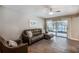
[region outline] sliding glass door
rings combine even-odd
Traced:
[[[56,22],[57,26],[57,30],[56,28],[57,34],[57,36],[66,37],[67,37],[67,35],[68,25],[66,24],[68,24],[67,20],[62,20],[64,21],[56,21],[57,23]]]
[[[47,31],[54,34],[55,36],[56,34],[56,22],[51,20],[47,20]]]
[[[68,21],[66,20],[59,20],[61,21],[57,20],[47,20],[47,31],[53,33],[54,35],[54,36],[67,37],[68,25]]]

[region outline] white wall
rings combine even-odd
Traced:
[[[60,18],[63,20],[68,20],[68,38],[70,39],[79,41],[79,16],[78,15],[74,15],[74,16],[62,17]]]
[[[30,16],[30,18],[27,13],[25,14],[23,14],[14,10],[4,7],[0,7],[0,35],[4,37],[2,38],[5,38],[7,40],[14,40],[18,39],[24,29],[29,29],[30,28],[29,25],[29,20],[32,19],[38,20],[40,25],[39,27],[43,29],[43,23],[42,19],[38,18],[34,16],[35,17],[31,16],[33,17]],[[37,25],[37,27],[38,27],[38,26]]]
[[[71,38],[75,40],[78,40],[79,42],[79,16],[73,16],[71,19]]]
[[[30,29],[37,28],[41,28],[43,31],[44,33],[44,20],[39,18],[31,17],[29,19],[29,27]],[[31,21],[36,21],[37,22],[35,26],[32,26],[30,25]]]

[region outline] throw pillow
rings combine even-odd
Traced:
[[[17,43],[15,41],[11,40],[7,41],[9,42],[9,46],[12,47],[17,47]]]
[[[32,36],[32,32],[31,31],[27,31],[27,35],[29,36],[30,39]]]

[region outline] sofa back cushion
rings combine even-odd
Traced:
[[[32,30],[33,36],[36,36],[42,34],[42,33],[41,29],[34,29]]]
[[[32,33],[31,37],[32,36],[36,36],[42,34],[42,30],[40,29],[27,29],[29,30],[24,30],[24,34],[28,36],[28,33],[27,32],[31,31]]]

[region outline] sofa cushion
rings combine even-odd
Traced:
[[[36,36],[35,36],[31,38],[32,41],[37,40],[43,37],[43,34],[40,35]]]
[[[18,45],[22,43],[22,40],[20,39],[16,39],[18,40],[14,40]]]
[[[33,36],[36,36],[41,34],[42,33],[40,29],[34,29],[33,31],[32,29]]]

